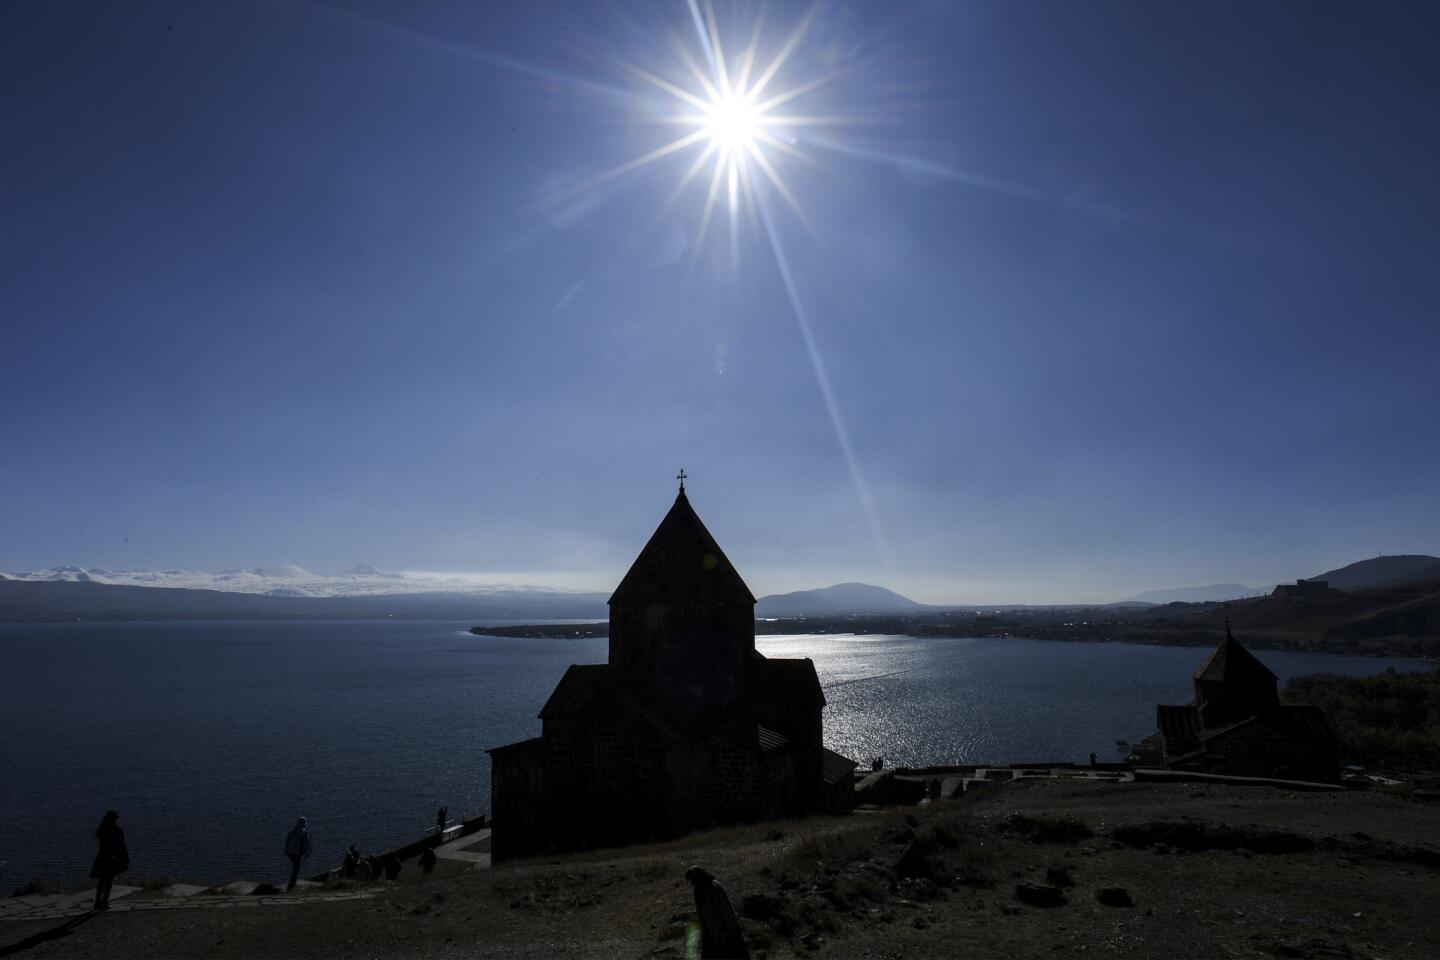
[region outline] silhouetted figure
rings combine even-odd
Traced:
[[[692,886],[701,932],[701,960],[748,960],[749,955],[737,917],[723,888],[713,876],[699,866],[692,866],[684,875]]]
[[[129,865],[129,856],[122,828],[118,824],[118,812],[109,809],[95,831],[98,844],[98,852],[89,875],[97,880],[94,910],[107,910],[115,876],[126,871]]]
[[[354,879],[357,874],[361,859],[358,849],[352,844],[349,848],[342,863],[342,876],[346,878]]]
[[[1091,767],[1095,766],[1097,762],[1097,754],[1092,751],[1089,755],[1089,762]]]
[[[437,813],[437,836],[436,840],[437,844],[443,841],[443,836],[448,816],[448,806],[441,806]]]
[[[362,882],[369,882],[377,876],[375,868],[375,859],[373,855],[364,858],[360,861],[357,867],[357,877]]]
[[[287,836],[285,843],[285,853],[292,863],[292,868],[286,892],[293,891],[297,883],[302,860],[311,854],[312,850],[310,834],[306,825],[306,817],[300,817],[296,825]]]
[[[434,870],[437,863],[437,857],[433,848],[427,848],[421,854],[417,863],[425,874],[430,874]]]
[[[385,874],[386,879],[392,882],[396,881],[402,865],[400,860],[392,853],[387,853],[380,862]]]

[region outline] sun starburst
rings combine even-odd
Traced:
[[[687,128],[685,133],[597,177],[593,183],[627,173],[686,150],[695,154],[669,198],[672,202],[697,180],[708,183],[693,246],[699,251],[716,210],[723,203],[728,210],[733,250],[741,208],[755,209],[766,201],[763,192],[774,192],[808,228],[808,222],[791,187],[782,176],[780,157],[810,161],[795,143],[794,128],[827,124],[828,118],[784,112],[778,109],[820,88],[830,76],[813,77],[775,94],[770,89],[807,33],[815,7],[798,22],[762,67],[760,57],[762,30],[758,20],[748,42],[737,57],[727,57],[712,6],[687,0],[697,42],[675,38],[674,47],[679,68],[666,75],[621,61],[621,68],[671,99],[671,108],[652,119]]]
[[[708,104],[704,118],[705,122],[704,131],[707,137],[723,151],[743,155],[749,151],[758,134],[762,114],[744,94],[730,93]]]

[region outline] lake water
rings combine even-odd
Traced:
[[[119,809],[132,853],[131,879],[173,874],[206,882],[284,877],[283,837],[299,815],[307,816],[316,838],[316,869],[334,865],[352,841],[368,852],[421,835],[443,803],[455,817],[489,811],[489,761],[484,749],[539,734],[536,715],[568,664],[605,662],[607,641],[480,638],[467,634],[468,622],[0,624],[0,860],[8,860],[2,893],[35,875],[74,883],[86,874],[94,851],[93,828],[106,807]],[[889,765],[958,762],[1114,758],[1116,739],[1136,739],[1153,731],[1155,703],[1190,700],[1190,676],[1209,651],[1124,644],[866,636],[759,637],[758,646],[768,657],[813,657],[827,698],[826,744],[860,761],[883,755]],[[1324,671],[1353,674],[1425,668],[1414,661],[1255,651],[1281,677]]]

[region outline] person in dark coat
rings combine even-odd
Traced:
[[[700,957],[705,960],[748,960],[749,955],[738,919],[724,889],[715,878],[700,866],[692,866],[684,876],[692,884],[697,914],[700,923],[701,943]]]
[[[305,817],[300,817],[296,825],[287,836],[285,843],[285,852],[292,864],[292,869],[286,892],[293,891],[297,883],[302,860],[312,853],[311,841]]]
[[[393,882],[397,881],[399,873],[402,867],[402,863],[394,853],[387,853],[382,857],[380,862],[387,880]]]
[[[436,866],[438,858],[433,848],[426,848],[419,856],[418,864],[424,873],[428,874],[432,873]]]
[[[122,828],[118,824],[118,812],[109,809],[95,831],[98,844],[98,853],[88,876],[97,880],[94,909],[98,911],[107,910],[115,876],[126,871],[129,865],[129,856]]]
[[[351,844],[342,863],[342,877],[353,879],[356,877],[361,859],[357,846]]]

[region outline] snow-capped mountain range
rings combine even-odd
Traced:
[[[0,573],[0,579],[25,581],[82,582],[132,586],[209,590],[286,597],[334,597],[440,593],[473,596],[509,595],[518,593],[583,594],[588,591],[540,585],[497,582],[482,575],[427,572],[384,572],[363,563],[333,576],[320,575],[291,564],[227,570],[217,573],[177,570],[114,570],[65,566],[22,573]]]

